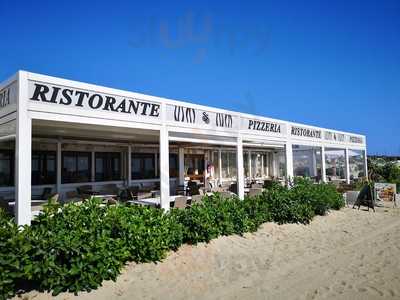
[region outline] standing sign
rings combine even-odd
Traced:
[[[374,186],[376,198],[377,201],[393,201],[395,200],[396,190],[396,184],[384,183],[375,183]]]

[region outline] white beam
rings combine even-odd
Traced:
[[[244,199],[244,177],[243,158],[243,149],[242,138],[240,135],[237,139],[236,161],[237,165],[237,190],[238,196],[240,199]]]
[[[160,128],[160,204],[163,209],[167,211],[170,209],[170,193],[169,170],[169,147],[168,130],[165,125]]]
[[[184,185],[185,178],[184,167],[184,149],[185,148],[181,147],[178,149],[178,153],[179,173],[179,183],[180,185]]]
[[[30,225],[32,216],[31,213],[31,169],[32,135],[32,121],[28,114],[27,104],[28,98],[27,73],[20,71],[18,74],[19,83],[17,117],[16,139],[15,148],[15,192],[16,202],[15,209],[16,221],[18,225]]]

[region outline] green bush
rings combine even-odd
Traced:
[[[44,210],[32,223],[31,227],[18,228],[12,219],[0,211],[0,299],[10,297],[20,288],[26,289],[33,288],[50,291],[56,294],[62,291],[75,292],[94,289],[101,285],[103,280],[115,280],[126,261],[147,262],[154,262],[162,260],[170,250],[177,250],[182,243],[195,244],[201,242],[207,242],[222,235],[242,234],[246,232],[255,232],[264,222],[273,221],[279,223],[309,223],[315,214],[324,215],[330,209],[338,209],[344,206],[343,198],[332,186],[325,184],[316,185],[307,180],[296,179],[289,189],[273,183],[262,195],[241,200],[236,197],[225,199],[218,194],[204,198],[202,202],[194,205],[188,209],[173,209],[166,214],[162,210],[148,207],[119,205],[109,206],[102,205],[99,199],[92,198],[81,204],[70,204],[62,205],[49,203]]]

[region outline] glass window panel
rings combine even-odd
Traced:
[[[91,181],[91,152],[82,152],[64,151],[62,154],[62,183],[72,183],[87,182]]]
[[[156,178],[155,173],[155,154],[153,153],[133,153],[132,156],[132,179],[152,179]]]
[[[316,181],[320,181],[322,177],[322,165],[321,148],[317,147],[298,145],[293,145],[293,166],[294,176],[309,177]]]
[[[365,176],[365,151],[363,150],[353,150],[349,149],[349,160],[350,176],[350,180],[356,180],[360,179]]]
[[[32,151],[32,162],[31,179],[32,185],[56,184],[56,153],[53,151]]]
[[[326,170],[326,174],[328,181],[343,180],[345,180],[345,151],[344,149],[326,148],[325,150]]]

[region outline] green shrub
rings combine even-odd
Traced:
[[[50,291],[56,294],[62,291],[76,292],[95,289],[105,280],[115,280],[126,261],[147,262],[154,262],[162,260],[170,250],[177,250],[182,243],[195,244],[201,242],[207,242],[222,235],[242,234],[256,231],[261,224],[270,221],[280,223],[309,223],[315,214],[324,215],[330,209],[338,209],[344,206],[343,197],[329,184],[314,184],[308,180],[296,179],[289,189],[278,184],[273,184],[258,197],[246,197],[243,201],[235,197],[224,199],[218,193],[204,198],[201,203],[195,204],[188,209],[173,209],[167,213],[155,208],[123,205],[104,206],[99,199],[92,198],[81,204],[67,204],[62,206],[54,203],[48,203],[41,214],[33,221],[31,227],[18,228],[12,219],[0,211],[0,299],[10,297],[20,288],[33,288]]]

